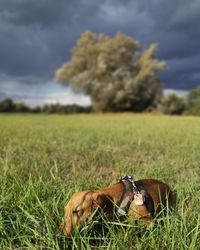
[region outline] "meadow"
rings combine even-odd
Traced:
[[[0,114],[0,249],[121,249],[200,249],[200,117],[176,117],[146,115],[120,114],[58,115],[13,115]],[[173,212],[154,220],[146,229],[135,224],[119,223],[107,223],[108,232],[101,236],[93,234],[89,226],[84,228],[80,232],[76,232],[73,238],[67,238],[63,236],[56,236],[55,231],[58,227],[64,212],[64,205],[74,191],[89,189],[96,189],[108,186],[117,182],[120,177],[127,174],[133,175],[135,179],[146,178],[156,178],[166,182],[177,191],[177,207]]]

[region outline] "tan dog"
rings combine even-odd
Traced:
[[[64,235],[69,236],[73,233],[74,225],[76,225],[79,229],[84,222],[91,214],[96,208],[101,208],[108,220],[113,220],[116,208],[116,205],[118,205],[123,195],[124,190],[124,186],[121,181],[113,186],[98,190],[91,190],[74,193],[71,198],[67,204],[65,208],[65,214],[64,219],[59,228],[60,231],[64,233]],[[145,198],[145,202],[141,205],[137,205],[135,199],[129,204],[128,211],[128,218],[136,220],[152,220],[153,216],[157,215],[163,207],[165,208],[168,204],[170,208],[175,200],[174,194],[171,190],[168,185],[160,181],[152,179],[142,179],[134,182],[136,186],[140,189],[142,194]]]

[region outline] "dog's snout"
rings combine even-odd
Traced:
[[[60,228],[57,228],[55,232],[55,236],[57,237],[61,235],[61,233]]]

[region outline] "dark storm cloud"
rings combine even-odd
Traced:
[[[27,79],[27,75],[30,78],[38,78],[39,81],[43,81],[52,79],[55,71],[61,64],[69,58],[71,48],[78,37],[84,30],[84,25],[82,25],[82,17],[87,17],[95,14],[96,5],[88,3],[87,1],[78,1],[74,0],[70,2],[65,0],[61,0],[57,1],[53,0],[43,0],[39,1],[29,0],[16,0],[14,1],[4,0],[0,2],[0,30],[1,34],[0,45],[0,57],[4,59],[0,61],[0,73],[2,73],[12,77],[25,77],[25,82]]]
[[[21,26],[38,25],[41,27],[45,28],[50,27],[48,28],[55,26],[61,21],[64,10],[65,10],[67,15],[66,1],[61,1],[63,0],[58,1],[46,0],[35,1],[23,0],[1,0],[1,12],[0,17],[1,15],[2,20]],[[76,1],[76,0],[72,2],[73,3],[69,6],[69,10],[72,10],[75,5]]]
[[[52,79],[55,71],[59,66],[70,58],[70,50],[74,45],[80,34],[86,30],[91,30],[97,32],[104,32],[113,35],[118,31],[123,32],[139,40],[144,47],[153,42],[159,42],[159,58],[165,59],[168,63],[168,69],[161,76],[165,86],[171,88],[188,89],[200,83],[200,78],[198,65],[200,65],[200,31],[199,27],[200,19],[200,0],[167,0],[136,0],[132,1],[108,0],[97,1],[91,0],[42,0],[38,1],[34,0],[0,0],[0,30],[1,34],[0,41],[0,73],[11,79],[19,78],[25,82],[47,82]]]

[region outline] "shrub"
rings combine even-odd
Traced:
[[[187,113],[189,114],[196,115],[200,115],[200,86],[195,88],[194,88],[188,93],[187,98]]]
[[[169,94],[165,96],[164,96],[161,102],[161,109],[164,114],[176,115],[180,115],[181,114],[185,111],[186,107],[185,101],[182,97],[178,97],[178,96],[172,93],[173,94]]]

